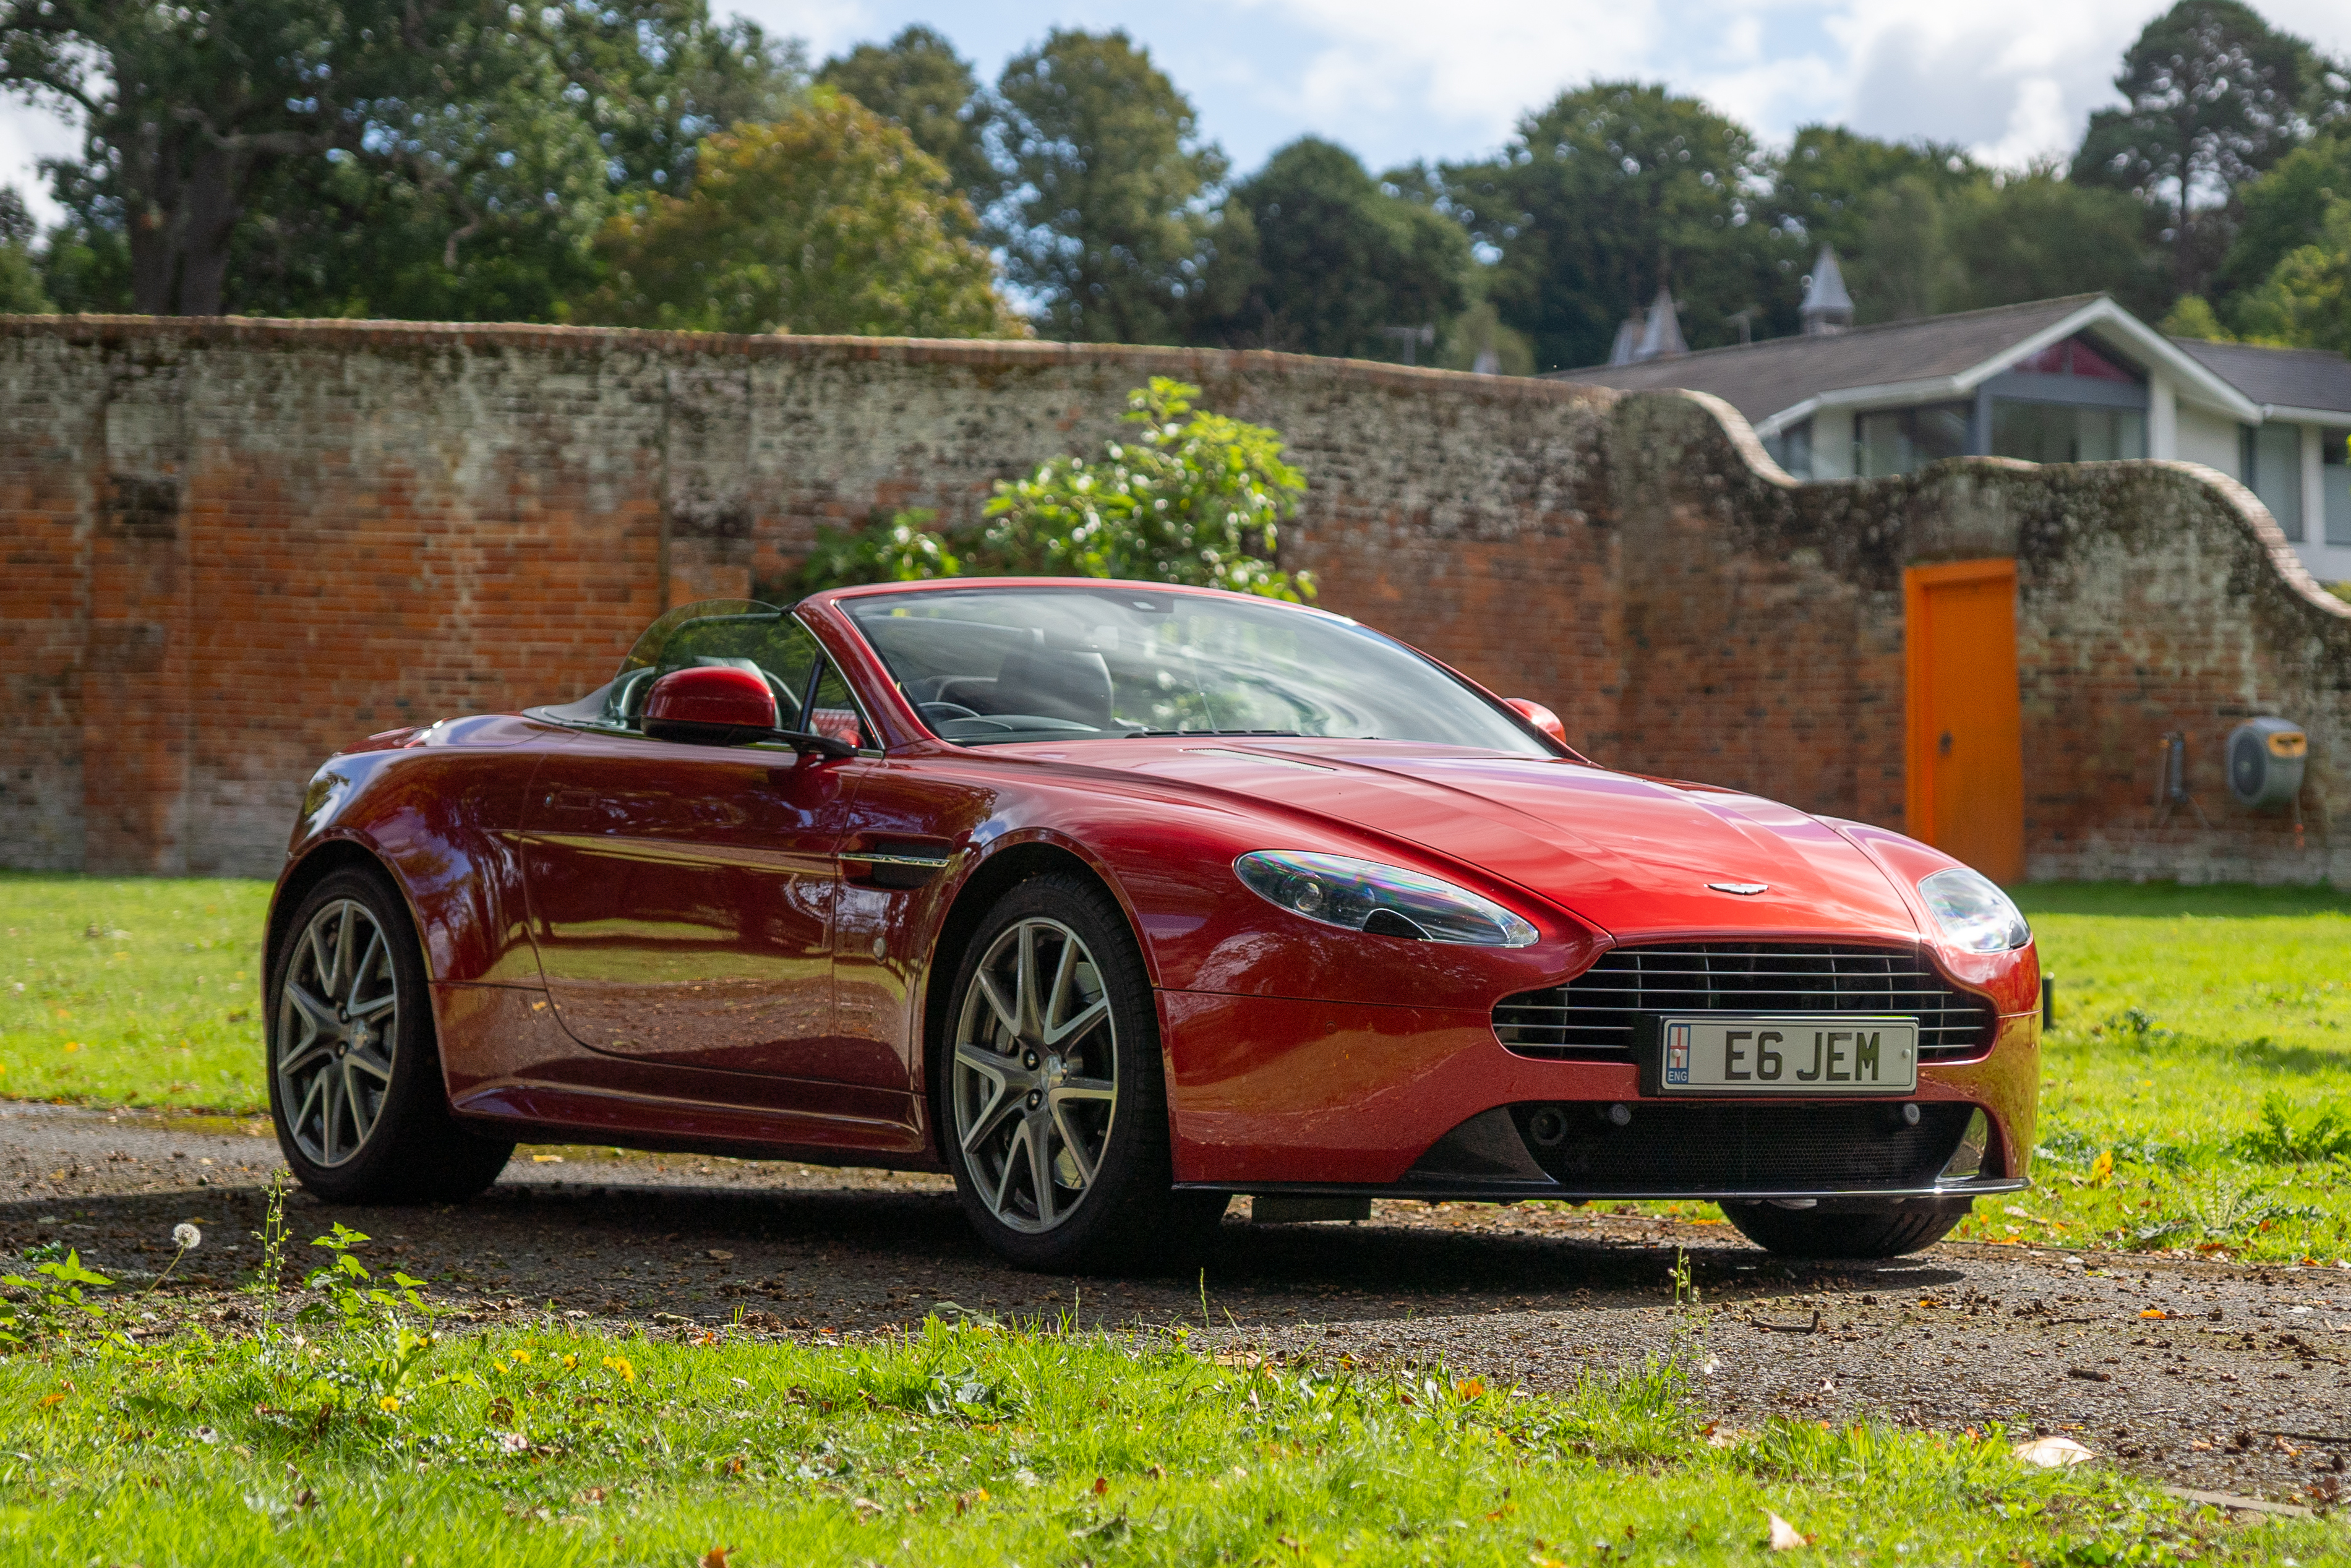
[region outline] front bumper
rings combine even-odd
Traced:
[[[2038,1014],[2000,1018],[1990,1051],[1969,1061],[1926,1063],[1915,1095],[1923,1130],[1886,1159],[1856,1158],[1845,1143],[1885,1136],[1858,1124],[1888,1110],[1884,1102],[1662,1101],[1643,1096],[1631,1062],[1532,1061],[1503,1050],[1486,1013],[1165,991],[1159,997],[1179,1186],[1252,1192],[1495,1199],[1538,1197],[1813,1199],[1958,1197],[2015,1190],[2027,1183],[2039,1074]],[[1527,1136],[1527,1117],[1544,1106],[1594,1115],[1623,1105],[1630,1121],[1577,1146],[1600,1157],[1578,1164]],[[1960,1128],[1981,1111],[1984,1154],[1971,1173],[1946,1167]],[[1772,1117],[1813,1117],[1801,1140],[1819,1156],[1809,1160]],[[1858,1124],[1842,1142],[1833,1124],[1842,1116]]]

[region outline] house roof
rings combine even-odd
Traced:
[[[1621,366],[1598,366],[1552,372],[1553,379],[1631,390],[1682,389],[1709,392],[1729,402],[1754,424],[1782,410],[1833,391],[1959,376],[2080,310],[2100,297],[2087,295],[1849,329],[1833,334],[1790,336]]]
[[[2081,295],[1813,335],[1799,335],[1621,366],[1597,366],[1552,372],[1552,379],[1628,390],[1684,389],[1725,398],[1766,436],[1825,405],[1890,406],[1972,396],[1977,384],[2032,353],[2082,330],[2095,330],[2142,363],[2158,363],[2176,379],[2181,396],[2247,421],[2260,417],[2258,403],[2221,372],[2155,331],[2104,295]]]
[[[2329,350],[2289,349],[2175,338],[2171,340],[2183,351],[2231,383],[2267,411],[2341,413],[2351,419],[2351,358]]]

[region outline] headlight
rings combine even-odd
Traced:
[[[1947,938],[1956,946],[1970,953],[1990,954],[2021,947],[2032,939],[2029,925],[2012,901],[1991,880],[1971,869],[1953,867],[1931,874],[1918,883],[1918,890]]]
[[[1241,855],[1234,864],[1241,883],[1271,903],[1312,920],[1357,932],[1468,945],[1516,947],[1534,944],[1539,935],[1531,923],[1489,900],[1432,877],[1398,868],[1346,857],[1292,852],[1259,852]]]

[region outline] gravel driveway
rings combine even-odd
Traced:
[[[1385,1363],[1430,1363],[1537,1389],[1568,1385],[1583,1368],[1684,1349],[1708,1415],[1733,1429],[1777,1414],[1833,1422],[1869,1414],[1906,1425],[1954,1429],[1991,1421],[2072,1437],[2114,1462],[2178,1485],[2326,1506],[2341,1494],[2351,1453],[2351,1271],[2329,1268],[2261,1268],[1956,1244],[1877,1266],[1774,1261],[1727,1228],[1567,1207],[1381,1203],[1369,1223],[1253,1227],[1238,1203],[1205,1280],[1209,1339],[1226,1347]],[[944,1177],[571,1148],[523,1150],[486,1197],[456,1209],[340,1210],[296,1193],[287,1208],[295,1248],[338,1218],[373,1236],[368,1254],[431,1280],[467,1322],[551,1312],[662,1327],[733,1320],[758,1333],[847,1338],[918,1322],[943,1302],[989,1315],[1073,1315],[1083,1327],[1203,1325],[1201,1280],[1081,1281],[1015,1272],[979,1249]],[[255,1263],[265,1184],[281,1164],[265,1124],[91,1112],[0,1102],[0,1250],[62,1239],[122,1283],[151,1277],[170,1259],[172,1225],[198,1219],[207,1239],[162,1293],[158,1327],[200,1313],[217,1328],[252,1312],[253,1299],[230,1288]],[[1687,1250],[1698,1306],[1677,1307],[1672,1275],[1677,1249]]]

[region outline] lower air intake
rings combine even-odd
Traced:
[[[1962,1103],[1920,1103],[1918,1123],[1905,1125],[1898,1106],[1882,1102],[1852,1104],[1680,1103],[1635,1102],[1628,1123],[1612,1123],[1607,1104],[1529,1103],[1511,1106],[1511,1115],[1533,1158],[1555,1181],[1581,1195],[1859,1190],[1929,1187],[1955,1153],[1975,1107]]]

